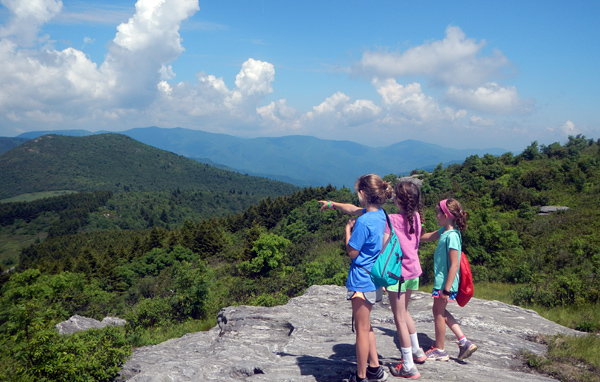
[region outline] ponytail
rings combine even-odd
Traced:
[[[467,224],[468,214],[463,208],[459,202],[455,199],[450,198],[445,200],[447,209],[455,218],[455,223],[459,230],[463,233],[467,228]]]
[[[390,182],[384,181],[378,175],[372,174],[367,174],[358,178],[355,184],[355,191],[363,191],[367,203],[370,204],[380,206],[386,203],[393,196],[393,191]]]

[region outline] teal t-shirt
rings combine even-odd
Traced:
[[[460,232],[455,229],[449,230],[444,232],[445,228],[441,227],[439,231],[440,237],[437,247],[434,254],[434,289],[442,290],[445,286],[447,278],[450,261],[448,253],[450,249],[457,249],[459,256],[458,260],[460,266],[460,259],[462,247],[461,242]],[[453,282],[450,292],[457,292],[458,290],[460,269],[459,268]]]

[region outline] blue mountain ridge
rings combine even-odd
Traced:
[[[369,173],[406,175],[415,169],[431,170],[441,162],[445,166],[454,163],[462,163],[468,156],[489,154],[500,155],[508,151],[500,148],[480,149],[454,149],[415,140],[405,140],[386,147],[376,148],[349,141],[324,140],[315,137],[296,135],[277,137],[242,138],[229,135],[182,128],[142,127],[119,132],[145,144],[181,155],[213,166],[232,170],[254,176],[260,176],[293,184],[299,186],[323,186],[329,184],[338,187],[352,187],[358,176]],[[61,130],[32,132],[22,134],[17,137],[31,139],[48,134],[82,136],[107,132],[94,133],[83,130]]]

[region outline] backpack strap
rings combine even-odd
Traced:
[[[390,230],[390,232],[394,232],[393,227],[390,220],[389,216],[385,210],[386,209],[381,208],[381,211],[382,209],[384,213],[386,218],[387,224]],[[370,275],[370,271],[369,271],[365,268],[362,266],[356,266],[359,268],[363,270],[368,274],[366,275]],[[382,244],[382,251],[383,249],[383,242]]]

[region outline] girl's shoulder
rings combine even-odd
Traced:
[[[457,237],[460,241],[461,237],[461,235],[459,230],[455,228],[456,229],[445,230],[444,227],[441,227],[439,231],[440,233],[440,239],[445,238],[443,239]]]

